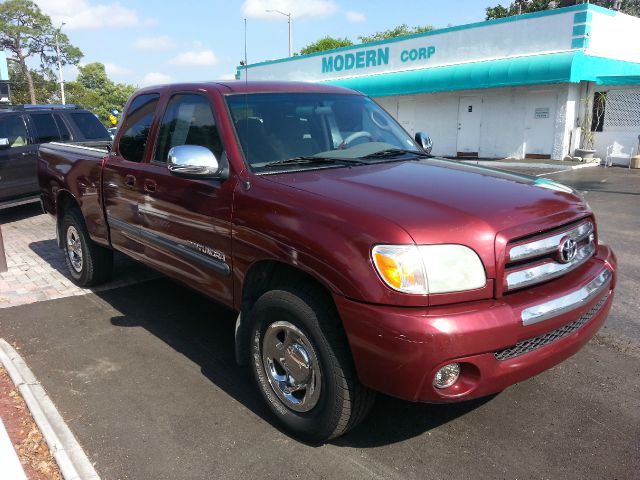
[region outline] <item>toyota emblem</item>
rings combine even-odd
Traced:
[[[559,253],[560,261],[564,263],[568,263],[572,261],[575,257],[577,253],[577,244],[572,238],[568,238],[561,242],[559,249]]]

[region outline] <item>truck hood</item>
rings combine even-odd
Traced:
[[[435,158],[416,161],[403,161],[373,165],[269,175],[269,179],[285,185],[343,202],[391,220],[407,231],[417,244],[446,243],[457,243],[469,245],[488,260],[489,248],[493,259],[494,243],[497,232],[509,231],[512,237],[532,233],[590,214],[589,207],[572,189],[548,180]]]

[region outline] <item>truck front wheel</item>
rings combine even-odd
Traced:
[[[311,285],[308,289],[303,285],[296,289],[268,291],[258,299],[251,313],[251,365],[258,388],[272,411],[283,426],[294,435],[312,442],[320,442],[340,436],[358,424],[369,411],[375,395],[358,383],[346,338],[334,306]]]
[[[66,262],[71,278],[75,284],[84,288],[102,283],[110,279],[113,263],[113,256],[112,251],[95,244],[89,237],[82,214],[79,210],[74,208],[67,211],[64,215],[61,227],[62,244]]]

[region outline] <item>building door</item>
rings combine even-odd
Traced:
[[[555,115],[557,100],[557,94],[553,92],[538,92],[536,93],[529,93],[526,100],[525,119],[525,128],[524,149],[525,157],[530,158],[551,158],[553,147],[555,124]]]
[[[459,104],[457,147],[457,156],[462,157],[477,157],[479,152],[480,140],[481,118],[482,98],[477,96],[472,97],[460,97]]]
[[[413,137],[416,133],[415,126],[415,99],[411,98],[400,98],[398,101],[398,121],[407,132]]]

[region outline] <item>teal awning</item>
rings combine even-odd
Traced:
[[[458,90],[477,89],[556,83],[575,83],[583,80],[596,81],[598,77],[622,75],[640,75],[640,64],[585,55],[581,50],[560,53],[503,59],[390,73],[331,80],[326,83],[355,89],[374,97],[393,96]]]
[[[640,85],[640,75],[618,75],[616,76],[601,76],[597,77],[596,83],[599,85]]]

